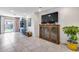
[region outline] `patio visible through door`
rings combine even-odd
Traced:
[[[14,21],[10,20],[6,20],[5,23],[5,32],[13,32],[14,30]]]

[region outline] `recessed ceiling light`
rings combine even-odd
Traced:
[[[38,11],[41,12],[43,10],[39,9]]]
[[[41,12],[42,11],[42,7],[39,7],[38,11]]]
[[[29,16],[25,16],[28,18],[29,18]]]

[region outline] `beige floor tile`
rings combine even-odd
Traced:
[[[72,50],[69,50],[66,46],[62,44],[58,45],[47,41],[40,38],[34,37],[28,37],[18,32],[14,33],[13,31],[13,33],[9,33],[1,34],[0,37],[0,52],[69,52]]]

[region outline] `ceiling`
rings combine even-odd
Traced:
[[[0,15],[13,16],[27,16],[33,13],[38,12],[40,11],[38,11],[39,9],[39,8],[43,11],[51,8],[52,7],[40,7],[42,8],[39,7],[0,7]]]

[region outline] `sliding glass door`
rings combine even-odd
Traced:
[[[5,23],[5,33],[8,32],[14,32],[14,21],[10,20],[6,20]]]

